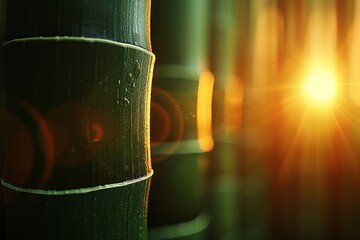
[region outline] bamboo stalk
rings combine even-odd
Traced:
[[[7,153],[2,181],[5,190],[7,233],[7,239],[21,239],[26,237],[34,239],[147,239],[147,210],[148,194],[152,169],[150,159],[149,125],[151,80],[154,61],[149,40],[149,0],[127,1],[9,1],[7,42],[2,47],[6,78],[6,94],[8,118]]]

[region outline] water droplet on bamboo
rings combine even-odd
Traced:
[[[130,104],[130,102],[128,98],[124,97],[123,100],[123,106],[126,108],[128,108]]]

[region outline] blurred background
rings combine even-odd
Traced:
[[[151,25],[152,50],[156,57],[152,91],[151,118],[152,165],[155,172],[151,184],[148,219],[149,239],[243,239],[247,240],[268,239],[360,239],[360,168],[359,164],[360,152],[360,64],[360,1],[354,0],[152,0]],[[0,42],[4,39],[5,2],[0,0]],[[0,201],[0,214],[4,214],[4,204]],[[0,151],[5,144],[0,142]]]
[[[149,215],[150,239],[360,239],[359,150],[359,116],[360,92],[358,59],[360,55],[360,2],[355,0],[196,0],[152,0],[152,44],[156,59],[153,83],[151,123],[154,174],[150,194]]]

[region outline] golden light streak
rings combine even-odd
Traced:
[[[320,5],[313,8],[309,15],[309,19],[305,36],[306,41],[303,52],[300,51],[299,62],[292,63],[289,69],[285,69],[286,77],[291,77],[291,88],[285,98],[283,104],[283,109],[290,139],[287,145],[287,150],[279,179],[279,181],[284,181],[288,174],[295,168],[304,174],[316,175],[318,171],[323,171],[323,167],[329,163],[332,136],[337,129],[334,121],[339,117],[338,112],[340,92],[340,78],[339,61],[337,41],[337,20],[335,8],[331,3],[326,6]]]
[[[337,21],[335,9],[332,5],[326,7],[324,6],[314,8],[310,16],[308,28],[307,56],[308,60],[307,74],[305,76],[303,88],[308,103],[313,103],[327,107],[331,106],[335,98],[337,90],[337,83],[338,79],[337,72],[337,61],[338,63],[337,54]]]
[[[360,43],[359,45],[360,39],[360,2],[355,0],[355,13],[353,23],[352,31],[349,39],[348,58],[348,69],[349,86],[348,91],[351,99],[355,105],[360,106],[360,69],[358,65],[360,53]]]
[[[205,71],[200,74],[199,80],[197,102],[197,126],[198,140],[200,148],[205,152],[209,151],[214,147],[214,142],[212,136],[212,97],[214,81],[214,75],[209,71]]]
[[[265,6],[260,12],[255,26],[252,61],[252,94],[253,100],[260,103],[267,100],[267,96],[266,91],[269,85],[276,78],[279,59],[279,49],[281,45],[281,40],[284,32],[283,25],[283,19],[277,8],[273,6]]]
[[[310,66],[322,66],[335,67],[337,60],[337,22],[336,13],[334,7],[321,7],[315,8],[312,12],[310,16],[307,35],[308,39],[307,45],[308,51],[308,59]]]

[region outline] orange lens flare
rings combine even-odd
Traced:
[[[100,142],[102,139],[104,134],[103,129],[100,124],[94,123],[90,125],[90,138],[92,142]]]
[[[205,152],[209,151],[214,147],[214,142],[212,136],[212,120],[211,122],[212,117],[211,112],[212,114],[212,97],[214,81],[214,77],[212,73],[208,71],[205,71],[200,74],[198,89],[197,108],[197,123],[198,139],[200,148]]]
[[[152,121],[151,124],[151,142],[152,146],[157,146],[164,142],[168,137],[170,133],[171,129],[171,123],[169,114],[164,107],[159,104],[155,102],[151,102],[151,114],[152,118],[157,120]]]

